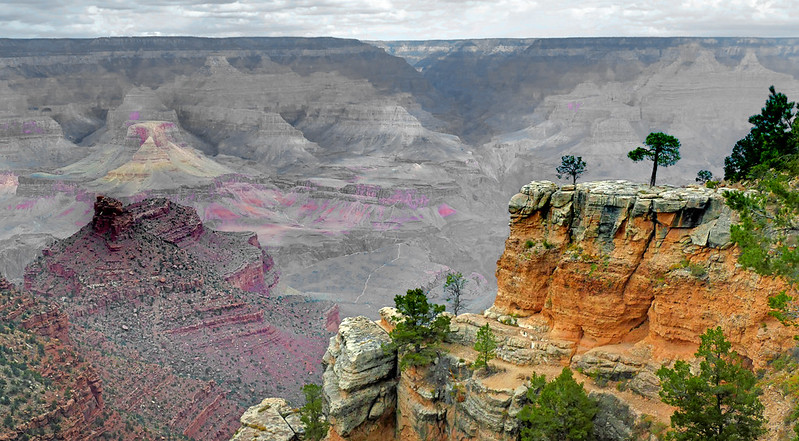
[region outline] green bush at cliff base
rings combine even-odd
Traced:
[[[695,355],[702,360],[698,374],[692,374],[688,363],[681,360],[676,362],[673,368],[661,367],[657,372],[662,388],[660,395],[664,403],[677,407],[671,418],[672,427],[676,430],[669,433],[669,439],[681,441],[754,441],[765,432],[764,425],[766,421],[763,416],[764,407],[758,397],[762,391],[756,386],[757,378],[752,372],[744,368],[737,353],[730,350],[731,344],[726,340],[720,327],[708,329],[701,337],[701,343]]]
[[[430,364],[437,355],[438,346],[449,332],[450,317],[444,314],[445,306],[429,303],[427,297],[421,288],[406,291],[406,296],[396,295],[395,300],[396,309],[403,316],[389,334],[392,342],[383,346],[384,352],[397,351],[400,357],[399,367],[402,371],[409,366],[420,366]]]
[[[597,404],[588,397],[582,385],[577,383],[574,379],[571,370],[564,368],[561,374],[553,382],[546,383],[545,376],[533,374],[527,392],[527,398],[531,403],[523,407],[517,417],[520,421],[520,436],[522,441],[576,441],[593,439],[593,419],[597,412]]]
[[[305,440],[318,441],[326,436],[329,428],[329,424],[323,412],[322,393],[322,387],[316,384],[306,384],[302,389],[305,396],[306,404],[300,408],[300,418],[305,427]]]

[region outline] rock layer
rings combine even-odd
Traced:
[[[333,431],[339,436],[348,437],[360,426],[378,420],[385,414],[391,414],[396,407],[396,354],[383,352],[382,345],[391,342],[388,333],[373,321],[363,316],[344,319],[339,326],[339,333],[330,340],[330,345],[322,360],[325,366],[323,395]],[[374,435],[381,436],[372,430],[365,433],[358,433],[354,439],[377,440]]]
[[[540,315],[546,318],[552,337],[574,341],[584,350],[595,346],[620,343],[639,343],[660,356],[691,353],[707,327],[720,325],[737,350],[761,366],[790,343],[785,331],[768,313],[767,299],[786,287],[780,282],[753,274],[736,266],[737,252],[730,242],[729,229],[734,216],[724,203],[722,191],[698,187],[652,187],[621,181],[604,181],[560,187],[546,181],[533,181],[510,200],[511,232],[497,269],[499,289],[493,310],[497,314]]]

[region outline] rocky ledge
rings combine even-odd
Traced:
[[[397,372],[397,354],[383,352],[381,345],[389,341],[387,333],[397,316],[395,308],[382,308],[380,323],[364,317],[345,318],[336,336],[332,338],[323,362],[326,366],[323,387],[323,396],[331,427],[326,441],[384,441],[388,440],[421,441],[447,440],[516,441],[519,429],[516,415],[527,402],[525,385],[533,372],[546,373],[551,379],[568,360],[568,353],[553,351],[549,357],[522,356],[518,348],[539,345],[543,354],[550,343],[543,342],[543,335],[518,326],[508,325],[480,315],[466,314],[453,318],[450,337],[437,360],[431,365]],[[232,441],[262,439],[294,441],[301,438],[292,418],[297,418],[282,400],[270,398],[253,407],[241,418],[242,426]],[[648,429],[641,425],[642,410],[632,407],[619,398],[615,390],[596,390],[591,393],[600,404],[600,412],[595,420],[597,439],[604,441],[627,439],[648,435]],[[491,376],[468,367],[476,355],[472,350],[477,330],[488,323],[498,340],[498,361],[491,361],[495,369]]]

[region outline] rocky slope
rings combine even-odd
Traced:
[[[205,228],[194,210],[160,199],[148,199],[126,206],[114,199],[98,197],[92,222],[70,238],[53,243],[26,271],[25,288],[44,301],[60,303],[75,325],[70,334],[83,354],[97,361],[99,374],[106,386],[106,401],[115,408],[138,417],[153,431],[163,434],[176,434],[195,439],[227,439],[236,428],[236,422],[250,396],[273,391],[296,397],[302,384],[321,373],[315,365],[298,365],[299,360],[321,357],[328,326],[335,330],[336,323],[329,323],[329,314],[338,317],[328,302],[310,302],[301,298],[270,297],[270,288],[276,281],[270,257],[261,250],[256,236],[251,233],[221,233]]]
[[[57,306],[36,300],[28,293],[20,291],[0,276],[0,367],[0,417],[4,421],[0,431],[0,439],[7,440],[27,439],[60,440],[96,439],[101,436],[147,439],[155,439],[143,427],[129,421],[126,425],[119,413],[105,404],[104,386],[96,367],[79,354],[69,338],[70,319]]]

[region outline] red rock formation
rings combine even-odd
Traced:
[[[597,346],[624,342],[639,343],[661,357],[693,353],[702,333],[709,327],[720,325],[737,350],[760,366],[791,344],[786,330],[768,315],[767,299],[786,287],[777,280],[761,277],[737,267],[737,251],[729,242],[730,214],[719,192],[701,188],[675,189],[643,186],[621,182],[602,182],[557,188],[554,184],[533,182],[511,200],[511,232],[497,269],[499,290],[493,309],[498,314],[543,315],[551,325],[551,337],[578,342],[582,351]]]
[[[300,395],[301,386],[322,373],[316,360],[322,356],[329,335],[325,330],[330,303],[299,299],[273,299],[266,296],[270,283],[274,283],[273,264],[252,233],[219,233],[204,227],[194,210],[163,199],[149,199],[124,207],[109,198],[99,198],[94,222],[68,239],[54,243],[42,257],[27,268],[24,284],[36,295],[49,301],[58,300],[72,319],[71,338],[84,348],[102,348],[92,352],[93,359],[99,360],[101,379],[112,391],[105,397],[110,406],[140,416],[154,427],[201,440],[228,440],[243,410],[235,403],[278,390]],[[45,316],[30,322],[56,330],[60,329]],[[196,390],[212,380],[214,385],[209,395],[197,395]],[[259,293],[255,296],[241,287]]]
[[[24,420],[11,419],[12,425],[0,428],[0,440],[27,438],[35,434],[44,440],[56,439],[71,440],[90,439],[116,428],[114,422],[120,420],[114,411],[107,412],[104,403],[102,382],[93,366],[78,355],[67,339],[69,323],[66,315],[53,305],[42,304],[25,292],[19,292],[0,276],[0,316],[4,325],[16,324],[18,331],[6,331],[0,337],[0,343],[13,354],[10,359],[25,366],[41,377],[29,377],[27,388],[35,394],[40,393],[41,405],[36,405],[37,401],[27,400],[27,413],[33,415]],[[38,385],[47,380],[50,386],[39,389]],[[98,420],[104,413],[113,418],[102,421]],[[4,384],[10,384],[16,380],[7,378]],[[0,410],[0,417],[5,417]]]

